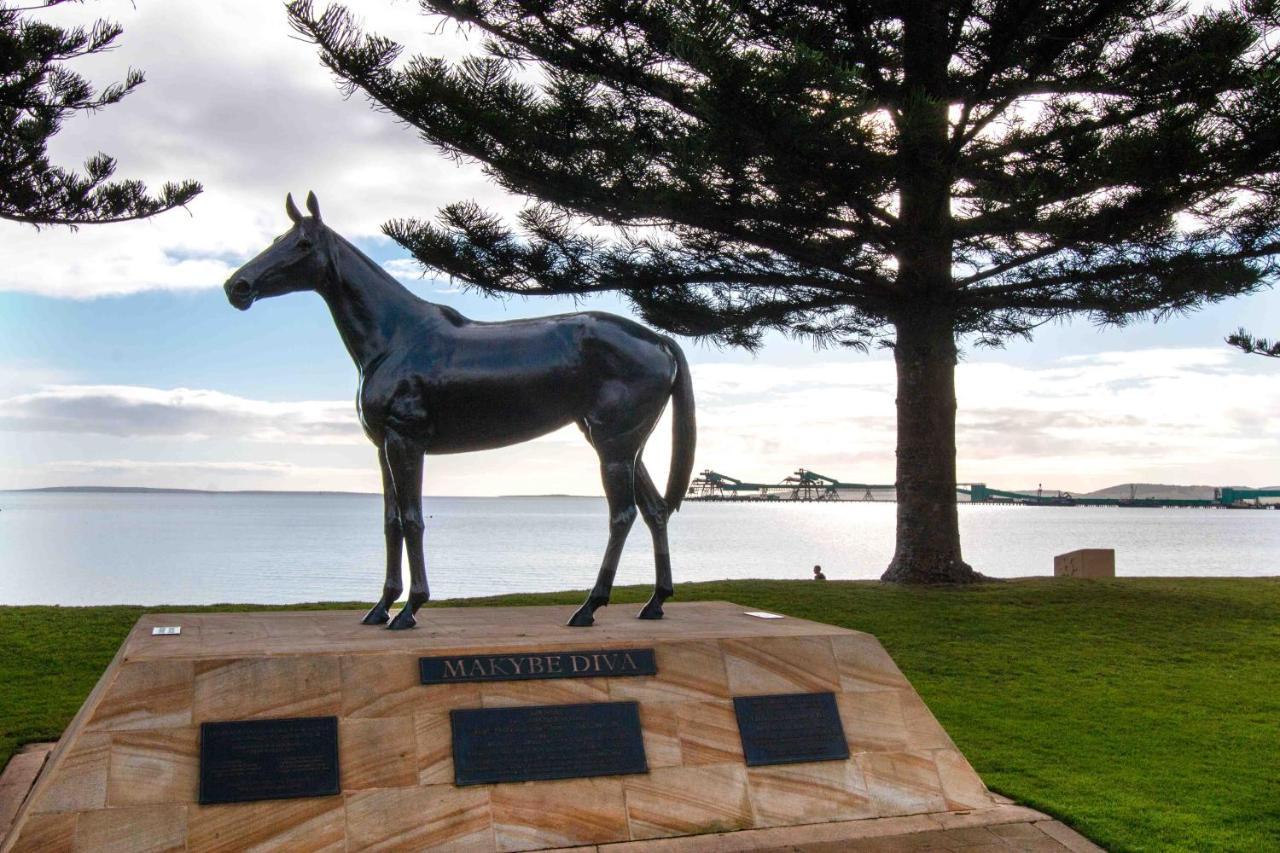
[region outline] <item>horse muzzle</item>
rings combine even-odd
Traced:
[[[228,281],[224,287],[225,292],[231,305],[241,311],[247,310],[252,304],[256,297],[256,290],[248,280],[243,278],[238,278],[232,281]]]

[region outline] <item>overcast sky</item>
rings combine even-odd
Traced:
[[[121,177],[201,180],[207,189],[189,208],[142,223],[46,232],[0,222],[0,489],[76,484],[225,488],[378,490],[376,456],[357,426],[353,402],[356,375],[320,298],[307,292],[260,303],[244,314],[229,307],[220,289],[228,273],[286,229],[283,194],[317,191],[326,220],[425,298],[445,302],[478,319],[500,319],[573,310],[567,301],[486,300],[420,275],[402,251],[378,234],[381,222],[397,216],[430,216],[443,203],[470,198],[509,214],[524,203],[489,186],[477,167],[455,165],[357,96],[347,101],[316,59],[314,48],[293,36],[278,3],[135,0],[56,9],[57,20],[106,16],[125,26],[118,50],[75,66],[101,85],[119,79],[129,65],[145,70],[148,81],[121,104],[71,122],[52,147],[55,160],[71,166],[99,149],[119,158]],[[1280,362],[1237,354],[1221,338],[1242,324],[1261,334],[1280,334],[1280,296],[1271,291],[1161,324],[1101,331],[1082,320],[1041,330],[1034,341],[992,351],[967,348],[959,372],[959,478],[1007,488],[1044,487],[1084,491],[1126,481],[1219,485],[1280,483]],[[775,482],[801,465],[848,481],[893,481],[893,368],[886,353],[846,353],[775,338],[755,357],[687,342],[699,407],[698,465],[745,479]],[[594,455],[574,429],[502,451],[428,459],[427,494],[600,493]],[[440,29],[404,0],[369,0],[353,5],[371,26],[424,51],[460,56],[478,47],[452,27]],[[663,471],[669,446],[664,423],[649,446],[650,466]],[[617,301],[601,298],[588,307],[626,312]]]

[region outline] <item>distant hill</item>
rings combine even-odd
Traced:
[[[1210,500],[1214,498],[1215,486],[1139,483],[1124,483],[1089,492],[1079,492],[1059,489],[1046,483],[1041,493],[1049,497],[1064,491],[1078,498],[1128,499],[1132,497],[1158,499],[1189,499]],[[1038,492],[1036,488],[1026,489],[1007,490],[1020,494],[1036,496]],[[1277,487],[1237,486],[1249,489],[1257,488],[1272,489]]]
[[[346,491],[255,490],[212,490],[123,486],[100,486],[80,485],[8,490],[0,489],[0,492],[27,493],[131,493],[154,494],[197,494],[218,495],[222,494],[255,495],[380,495],[382,493]],[[563,494],[539,494],[537,495],[502,495],[496,497],[507,498],[578,498],[599,496]],[[425,495],[427,499],[443,497],[456,497],[444,495]]]
[[[310,495],[323,494],[346,495],[358,495],[375,494],[366,492],[336,491],[247,490],[212,490],[123,486],[64,486],[27,489],[7,490],[14,492],[38,493],[125,493],[184,494],[277,494]]]
[[[533,499],[556,498],[595,498],[601,496],[570,494],[572,493],[548,493],[544,494],[506,494],[494,496],[503,499]]]
[[[1076,494],[1075,497],[1106,498],[1126,499],[1132,496],[1137,498],[1174,499],[1213,499],[1215,487],[1202,485],[1181,485],[1138,483],[1117,485],[1085,493]]]

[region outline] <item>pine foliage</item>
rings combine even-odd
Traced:
[[[88,81],[64,65],[68,61],[110,50],[122,30],[117,24],[99,20],[91,26],[66,29],[23,16],[24,9],[0,5],[0,218],[41,226],[56,225],[75,226],[140,219],[186,204],[202,190],[196,181],[168,182],[153,196],[139,180],[113,180],[117,161],[101,152],[88,160],[80,173],[51,164],[47,151],[48,141],[61,130],[66,119],[78,113],[93,112],[118,102],[144,82],[142,71],[130,70],[123,80],[96,92]],[[66,0],[47,0],[40,6],[54,6]]]
[[[1254,354],[1274,358],[1280,358],[1280,340],[1272,341],[1265,338],[1255,337],[1242,328],[1225,338],[1227,343],[1247,354]]]
[[[420,4],[483,34],[483,54],[456,61],[404,54],[401,44],[363,30],[350,11],[299,0],[288,7],[294,27],[318,45],[322,60],[352,92],[360,91],[450,155],[480,162],[500,186],[537,200],[512,224],[470,202],[452,203],[431,220],[395,219],[385,231],[424,264],[493,294],[576,294],[619,291],[656,327],[751,347],[768,328],[856,347],[886,338],[898,317],[925,308],[946,311],[957,333],[990,344],[1079,311],[1104,324],[1179,312],[1267,285],[1275,274],[1280,231],[1280,39],[1266,37],[1278,18],[1271,2],[1190,9],[1171,0],[869,0],[857,3],[787,0],[463,0]],[[904,281],[903,271],[921,252],[943,251],[942,275]],[[935,216],[911,214],[919,198],[931,199]]]

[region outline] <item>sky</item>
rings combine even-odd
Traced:
[[[148,81],[119,105],[71,121],[50,147],[56,162],[73,166],[100,149],[119,159],[119,177],[139,177],[155,188],[166,179],[195,178],[207,188],[190,206],[141,223],[44,231],[0,221],[0,489],[72,485],[119,485],[216,489],[379,490],[376,453],[358,427],[354,406],[356,374],[319,296],[303,292],[258,303],[242,314],[229,306],[220,287],[229,273],[288,228],[283,196],[316,191],[326,221],[425,299],[446,303],[475,319],[499,320],[589,308],[628,313],[618,300],[498,300],[471,294],[420,271],[403,250],[380,235],[380,224],[395,217],[430,217],[443,204],[471,198],[508,216],[527,203],[493,186],[476,165],[453,162],[358,96],[346,98],[308,45],[289,30],[282,5],[252,0],[212,3],[184,0],[103,1],[41,13],[59,23],[107,16],[125,27],[117,49],[74,66],[101,86],[121,78],[129,66],[144,69]],[[1014,341],[1001,350],[965,348],[958,372],[958,479],[1003,488],[1056,488],[1080,492],[1125,482],[1260,486],[1280,483],[1280,363],[1230,350],[1222,338],[1241,325],[1263,335],[1280,335],[1280,293],[1267,291],[1157,324],[1100,330],[1084,319],[1040,329],[1032,342]],[[894,464],[894,373],[890,354],[823,349],[774,334],[756,355],[682,340],[693,369],[699,424],[697,465],[748,480],[774,483],[801,466],[847,481],[892,483]],[[595,456],[572,427],[529,443],[494,451],[427,459],[424,493],[436,495],[600,494]],[[401,40],[413,51],[456,57],[478,50],[478,39],[420,15],[407,0],[367,0],[351,5],[371,28]],[[665,470],[670,445],[664,420],[645,454],[654,473]]]

